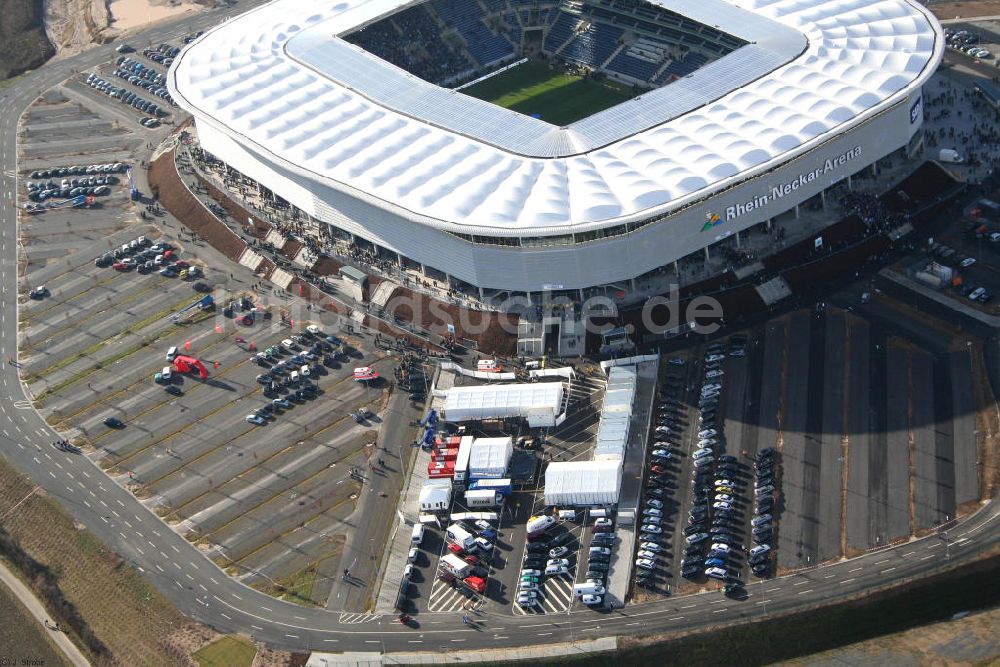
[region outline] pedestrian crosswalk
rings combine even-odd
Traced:
[[[359,624],[372,622],[376,622],[381,618],[381,614],[359,613],[350,613],[344,612],[340,614],[339,622],[342,624]]]

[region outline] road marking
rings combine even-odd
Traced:
[[[842,580],[839,583],[842,585],[855,581],[855,578],[850,578]]]
[[[912,551],[902,554],[902,557],[907,557],[914,554],[915,552],[916,551]]]
[[[925,556],[920,559],[918,559],[922,561],[933,558],[936,556],[934,554],[930,554]]]
[[[847,571],[849,572],[847,573],[851,573],[855,572],[860,571],[864,568],[862,567],[858,567]]]
[[[884,560],[877,561],[873,564],[877,565],[889,562],[892,559],[882,559]]]
[[[231,595],[235,598],[239,600],[240,600],[244,599],[242,598],[238,595],[234,593],[231,593]]]
[[[829,574],[824,576],[824,579],[828,579],[832,578],[836,576],[836,574]]]
[[[220,615],[224,617],[229,620],[232,620],[232,618],[223,612],[220,612]]]
[[[884,574],[892,571],[896,569],[896,567],[889,567],[891,568],[887,568],[881,571],[880,574]]]
[[[803,581],[802,581],[794,583],[793,586],[798,586],[805,585],[809,583],[811,583],[807,580]]]
[[[260,626],[253,625],[251,624],[250,626],[251,628],[259,631],[263,631],[263,628],[259,627]]]
[[[810,593],[814,590],[812,589],[806,589],[808,590],[804,590],[797,593],[797,595],[801,595]]]
[[[713,615],[715,613],[723,613],[727,611],[728,610],[724,608],[720,608],[712,611]]]
[[[682,616],[677,616],[679,617],[674,617],[667,619],[671,621],[677,621],[682,620],[686,617]]]

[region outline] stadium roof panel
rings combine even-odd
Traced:
[[[908,95],[929,76],[943,51],[936,20],[910,0],[677,0],[668,8],[751,42],[679,81],[562,128],[432,85],[334,36],[414,3],[403,0],[348,0],[304,3],[293,0],[276,0],[216,27],[184,50],[169,73],[170,92],[183,107],[286,168],[426,224],[451,231],[496,236],[557,234],[601,228],[664,213],[811,149],[833,133],[856,125]]]

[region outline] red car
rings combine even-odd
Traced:
[[[463,557],[464,561],[472,565],[476,565],[479,563],[479,559],[473,555],[468,555]]]
[[[163,253],[163,258],[165,261],[170,259],[172,258],[174,254],[172,250],[168,250]]]
[[[180,260],[175,263],[175,267],[181,269],[185,268],[189,268],[190,264],[186,261],[184,260]],[[167,251],[168,253],[172,251]]]
[[[653,473],[660,474],[666,473],[667,471],[666,469],[658,465],[654,465],[650,468]]]
[[[462,553],[463,549],[457,544],[449,542],[447,546],[448,550],[457,555]]]
[[[114,263],[112,268],[119,271],[127,271],[131,268],[128,264],[121,262]]]

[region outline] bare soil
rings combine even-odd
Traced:
[[[948,2],[933,2],[928,4],[929,8],[939,20],[962,18],[970,18],[982,16],[993,16],[1000,15],[1000,0],[969,0],[971,1]]]
[[[44,0],[4,0],[0,9],[0,81],[40,66],[56,52],[45,33],[44,24]]]

